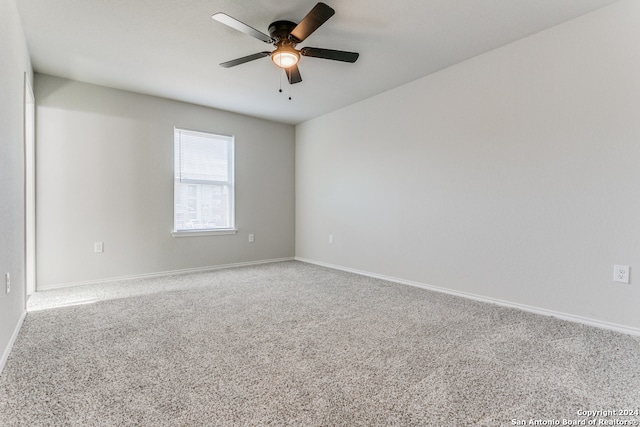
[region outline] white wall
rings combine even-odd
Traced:
[[[640,43],[640,1],[626,0],[359,103],[302,124],[296,127],[296,254],[298,258],[547,310],[640,330]],[[613,264],[631,265],[631,285],[612,283]],[[334,234],[334,244],[328,244],[328,234]]]
[[[24,97],[24,73],[31,79],[32,73],[26,44],[19,16],[13,0],[0,0],[0,55],[2,62],[0,70],[0,145],[0,371],[1,371],[22,318],[25,303],[24,224],[24,141],[23,137]],[[11,293],[5,294],[5,275],[8,271],[11,276]]]
[[[37,274],[38,289],[107,279],[264,260],[294,257],[294,127],[179,102],[36,74],[35,93],[37,108]],[[173,224],[173,126],[235,135],[236,157],[236,235],[176,238],[171,235]],[[104,254],[93,253],[93,243],[104,241]],[[248,233],[255,233],[255,243],[248,243]]]

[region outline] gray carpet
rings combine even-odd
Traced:
[[[492,426],[537,421],[636,419],[640,416],[585,416],[580,411],[640,409],[640,338],[297,262],[271,264],[37,294],[0,379],[0,425],[7,426],[428,426]],[[45,309],[50,302],[67,307]]]

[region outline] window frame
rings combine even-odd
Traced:
[[[173,160],[174,164],[173,179],[173,222],[172,233],[173,237],[208,236],[237,234],[237,229],[235,226],[235,136],[207,131],[196,130],[179,127],[174,127],[174,145]],[[179,184],[192,184],[219,185],[228,187],[229,199],[229,218],[230,226],[225,227],[190,229],[177,229],[177,218],[178,214],[177,205],[177,188]],[[225,181],[215,180],[182,180],[177,165],[181,160],[177,157],[181,154],[179,146],[179,136],[182,132],[194,135],[201,135],[205,137],[214,139],[219,138],[227,141],[228,145],[227,165],[229,179]]]

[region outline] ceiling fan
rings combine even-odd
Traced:
[[[300,83],[302,79],[297,65],[301,56],[305,56],[353,63],[359,58],[359,53],[310,47],[304,47],[299,50],[295,49],[296,45],[302,42],[317,29],[335,14],[335,10],[320,1],[298,24],[285,20],[276,21],[270,24],[268,29],[269,35],[263,33],[224,13],[215,13],[212,18],[234,29],[267,43],[275,45],[276,49],[271,52],[265,51],[221,63],[222,67],[228,68],[268,56],[270,56],[273,62],[279,67],[283,68],[290,84]]]

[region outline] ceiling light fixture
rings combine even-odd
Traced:
[[[297,50],[296,46],[303,42],[329,19],[335,14],[335,10],[326,4],[319,1],[302,20],[297,23],[286,20],[278,20],[271,23],[268,27],[268,35],[222,12],[212,15],[213,19],[235,30],[239,31],[268,44],[275,46],[275,51],[264,51],[221,63],[220,66],[227,68],[234,67],[252,61],[269,56],[277,67],[284,69],[288,81],[291,85],[303,82],[297,65],[302,56],[352,63],[356,62],[359,56],[358,52],[350,52],[330,49],[307,47]]]
[[[300,58],[300,54],[293,48],[285,46],[281,46],[272,53],[271,57],[274,63],[279,67],[284,69],[289,68],[295,66],[298,62]]]

